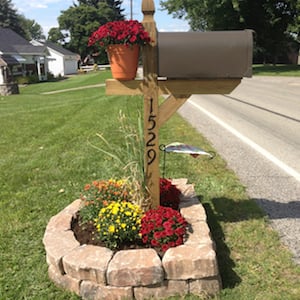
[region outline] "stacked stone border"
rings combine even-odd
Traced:
[[[195,194],[193,184],[187,184],[187,179],[176,179],[172,181],[181,191],[180,211],[189,224],[189,236],[183,245],[168,249],[161,260],[154,249],[140,249],[124,250],[114,253],[108,248],[90,245],[80,245],[76,239],[71,228],[71,221],[80,208],[81,200],[76,200],[56,215],[51,218],[46,228],[43,241],[45,247],[49,278],[58,286],[75,293],[85,299],[97,300],[102,299],[154,299],[165,298],[170,296],[191,294],[198,295],[216,295],[221,288],[221,284],[216,255],[214,242],[211,237],[210,230],[207,224],[206,213]]]

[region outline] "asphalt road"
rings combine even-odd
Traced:
[[[300,77],[256,77],[249,79],[243,79],[242,83],[229,95],[193,95],[178,112],[210,141],[216,150],[227,162],[229,168],[233,169],[247,188],[249,196],[257,201],[269,217],[272,225],[278,232],[283,242],[292,252],[296,263],[300,264]]]

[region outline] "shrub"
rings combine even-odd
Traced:
[[[139,235],[142,213],[143,215],[141,208],[137,205],[125,201],[123,202],[112,202],[107,206],[102,208],[99,213],[97,218],[95,220],[95,226],[97,230],[97,236],[101,241],[105,243],[108,248],[112,249],[116,249],[125,244],[128,243],[137,241],[139,239]]]
[[[39,81],[38,75],[34,74],[34,75],[23,76],[19,76],[15,77],[15,81],[16,80],[18,84],[31,84],[38,83]]]
[[[170,207],[176,210],[178,210],[180,201],[179,197],[181,193],[179,189],[174,185],[173,185],[171,181],[165,178],[160,178],[160,204],[161,206]]]
[[[104,180],[94,181],[90,184],[85,184],[84,191],[80,198],[82,199],[83,203],[82,207],[79,212],[82,224],[93,221],[97,217],[100,210],[111,202],[115,201],[118,202],[126,201],[130,201],[132,197],[131,194],[130,186],[127,180],[121,179],[123,180],[108,179],[110,180]]]
[[[179,212],[169,207],[160,206],[156,209],[153,209],[146,212],[141,221],[141,230],[142,242],[153,247],[157,247],[164,252],[170,248],[183,244],[184,236],[186,233],[187,222],[186,221]]]

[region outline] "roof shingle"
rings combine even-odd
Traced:
[[[15,53],[23,54],[40,55],[44,55],[45,50],[45,46],[35,46],[31,45],[28,41],[19,35],[9,28],[4,28],[0,27],[0,50],[2,53],[6,53],[10,54]]]

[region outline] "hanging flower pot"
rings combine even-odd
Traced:
[[[116,44],[107,46],[107,52],[110,63],[111,70],[113,78],[120,80],[132,80],[135,78],[138,66],[139,50],[139,45],[136,44],[132,45]]]

